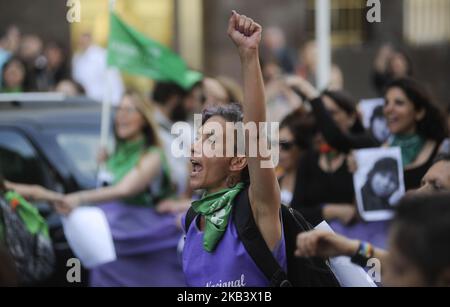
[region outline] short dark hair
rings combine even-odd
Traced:
[[[229,103],[231,104],[223,105],[213,106],[205,108],[202,113],[202,125],[209,119],[214,116],[220,116],[226,120],[226,121],[235,123],[243,121],[243,113],[242,106],[238,103]]]
[[[338,107],[345,111],[347,114],[352,115],[356,113],[356,101],[346,92],[342,90],[326,90],[322,92],[322,96],[327,96],[334,100]]]
[[[360,120],[357,115],[356,102],[354,98],[350,94],[345,91],[341,90],[326,90],[322,92],[321,96],[327,96],[333,100],[337,105],[342,110],[349,115],[355,115],[356,119],[354,124],[350,129],[352,133],[361,133],[365,131],[363,126]]]
[[[391,88],[396,87],[400,88],[412,103],[413,103],[416,110],[424,110],[426,114],[424,118],[419,122],[417,124],[417,133],[425,138],[434,140],[440,143],[443,139],[447,137],[447,129],[444,117],[439,107],[433,102],[429,93],[419,82],[411,78],[400,78],[389,83],[386,87],[384,97]]]
[[[202,125],[204,125],[208,119],[214,116],[219,116],[225,119],[225,121],[235,123],[243,121],[243,113],[242,106],[238,103],[232,103],[224,105],[214,106],[205,108],[202,113]],[[246,184],[250,184],[250,178],[249,173],[248,166],[246,166],[241,173],[241,181]]]
[[[23,78],[21,86],[25,86],[26,82],[26,78],[27,78],[26,74],[27,74],[25,62],[17,56],[12,56],[5,62],[2,68],[1,73],[2,78],[2,82],[0,85],[0,86],[4,86],[4,75],[6,71],[9,66],[16,62],[17,63],[22,66],[22,67],[24,71],[24,78]]]
[[[293,134],[295,143],[299,148],[304,150],[308,150],[312,148],[313,138],[317,131],[314,116],[299,108],[288,114],[280,123],[279,129],[287,128]]]
[[[186,96],[188,92],[181,87],[175,83],[171,82],[157,82],[154,88],[152,95],[153,100],[157,103],[161,105],[162,105],[166,104],[169,99],[173,96],[178,96],[182,98]]]
[[[440,273],[445,269],[450,267],[450,233],[450,193],[438,193],[422,195],[412,194],[403,198],[400,202],[396,209],[396,214],[392,228],[394,236],[393,242],[401,253],[415,264],[420,269],[429,285],[434,285]]]

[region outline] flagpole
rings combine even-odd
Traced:
[[[103,94],[102,109],[101,117],[100,144],[100,150],[105,150],[107,149],[110,126],[111,108],[111,99],[112,101],[111,95],[112,87],[111,68],[107,65],[106,72],[106,85],[105,90]],[[116,0],[109,0],[109,10],[110,12],[114,11],[115,5]],[[100,170],[104,168],[104,164],[102,161],[99,166]]]

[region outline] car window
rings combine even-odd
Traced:
[[[95,178],[97,171],[97,161],[96,163],[97,152],[99,148],[99,136],[98,132],[90,131],[77,132],[73,131],[65,131],[63,132],[58,132],[56,136],[56,140],[61,149],[74,164],[78,171],[79,171],[85,176],[89,178]]]
[[[45,186],[46,180],[43,163],[35,149],[31,143],[20,132],[12,130],[0,130],[0,170],[3,174],[5,178],[11,181],[23,183],[38,184]]]

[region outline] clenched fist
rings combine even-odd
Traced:
[[[238,48],[241,55],[245,55],[257,51],[261,40],[262,28],[259,24],[255,22],[250,18],[232,11],[232,14],[229,20],[228,29],[227,33],[231,39]]]

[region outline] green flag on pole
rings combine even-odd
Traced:
[[[107,60],[108,66],[113,66],[133,74],[142,75],[160,81],[171,81],[176,83],[185,89],[189,89],[196,83],[202,79],[202,74],[188,69],[183,59],[166,47],[155,41],[148,38],[143,34],[124,23],[114,12],[110,12],[110,30],[108,46],[108,55]]]

